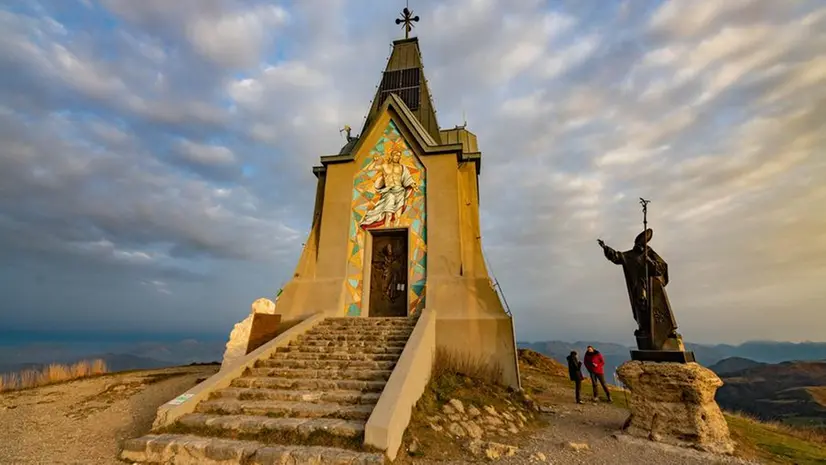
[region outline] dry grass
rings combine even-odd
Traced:
[[[431,378],[435,380],[439,379],[445,376],[458,375],[474,379],[484,380],[488,382],[500,382],[503,378],[503,369],[498,363],[492,362],[488,359],[476,356],[476,357],[465,354],[461,354],[443,349],[437,349],[436,351]]]
[[[58,364],[54,363],[37,370],[31,369],[22,371],[18,373],[11,373],[0,376],[0,392],[30,388],[97,375],[108,373],[107,367],[104,361],[100,359],[95,360],[85,360],[70,365]]]
[[[741,412],[734,413],[726,412],[728,416],[742,419],[742,420],[754,423],[758,423],[767,429],[778,433],[794,437],[806,441],[824,444],[826,447],[826,429],[813,427],[799,426],[797,425],[793,426],[780,422],[769,421],[763,420],[749,414]]]

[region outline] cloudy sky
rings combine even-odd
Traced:
[[[697,342],[738,342],[749,339],[826,340],[826,69],[826,2],[794,0],[657,1],[417,0],[410,5],[421,18],[416,30],[442,128],[468,122],[483,151],[481,182],[483,238],[488,258],[515,315],[519,340],[590,339],[631,343],[634,326],[620,269],[603,259],[596,238],[625,250],[641,227],[639,196],[649,198],[654,247],[670,265],[670,296],[683,336]],[[279,2],[247,0],[0,1],[0,319],[5,329],[112,330],[226,332],[247,313],[254,298],[273,295],[291,274],[310,224],[315,185],[311,167],[343,144],[339,130],[345,123],[360,128],[399,27],[393,23],[403,0],[308,0]]]

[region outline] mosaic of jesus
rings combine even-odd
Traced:
[[[366,213],[359,225],[364,229],[368,229],[383,226],[397,227],[405,208],[407,199],[419,189],[407,167],[401,163],[403,144],[401,140],[387,144],[385,157],[376,158],[366,167],[367,171],[378,170],[373,185],[380,198]]]

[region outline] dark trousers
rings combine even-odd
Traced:
[[[605,393],[608,400],[610,400],[611,396],[606,385],[604,375],[590,372],[590,378],[593,388],[593,395],[594,399],[598,399],[598,390],[597,381],[601,385],[603,390]]]
[[[582,382],[582,378],[581,380],[578,376],[574,381],[575,385],[575,391],[576,403],[580,402],[580,397]]]

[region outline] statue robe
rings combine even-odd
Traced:
[[[652,304],[650,308],[653,312],[653,319],[649,310],[648,297],[646,292],[644,251],[636,248],[625,252],[620,252],[606,246],[604,250],[605,257],[610,261],[618,265],[622,265],[634,318],[638,325],[638,345],[640,350],[661,350],[668,338],[675,334],[677,326],[665,288],[669,281],[667,263],[652,249],[648,247],[648,273],[651,284]]]

